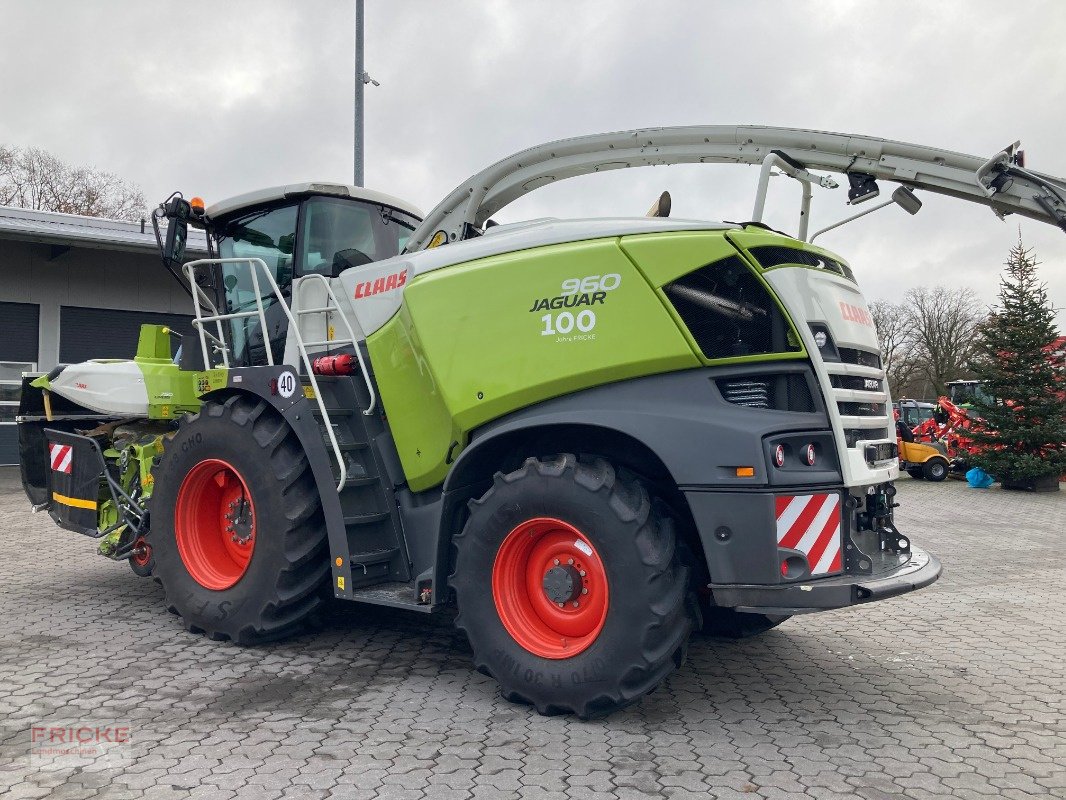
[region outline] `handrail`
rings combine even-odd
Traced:
[[[210,260],[203,259],[195,261],[188,262],[181,267],[190,281],[190,292],[194,300],[194,310],[195,318],[192,323],[199,333],[205,368],[211,368],[211,363],[206,342],[206,337],[210,337],[215,344],[215,349],[222,354],[224,366],[228,367],[228,348],[225,343],[225,337],[218,311],[210,297],[199,287],[195,280],[195,267]],[[203,321],[216,321],[218,336],[216,337],[203,329]],[[204,304],[214,313],[210,316],[203,317],[201,311]],[[246,259],[229,259],[243,261]]]
[[[326,313],[327,331],[329,326],[329,316],[335,311],[340,317],[349,335],[348,341],[352,344],[358,364],[369,394],[369,406],[361,412],[369,417],[375,409],[377,401],[375,390],[353,329],[348,318],[341,309],[337,298],[328,280],[324,275],[317,273],[311,273],[300,278],[298,287],[294,290],[294,294],[304,292],[303,288],[309,279],[317,279],[325,288],[327,295],[327,299],[332,305],[302,309],[297,305],[296,315],[301,316],[317,313]],[[315,346],[326,342],[316,342]]]
[[[313,370],[310,358],[300,335],[297,321],[285,300],[279,287],[264,261],[259,258],[244,258],[202,259],[186,263],[183,268],[195,288],[195,269],[201,265],[232,263],[249,263],[256,296],[257,311],[260,321],[268,363],[274,366],[257,274],[257,267],[261,269],[289,322],[289,331],[293,336],[308,377],[333,451],[338,463],[339,473],[337,492],[341,491],[347,479],[346,465]],[[209,300],[210,309],[216,313],[207,317],[202,316],[199,302],[194,303],[195,319],[193,323],[200,333],[201,344],[205,359],[205,368],[209,368],[205,335],[202,325],[204,321],[215,321],[222,335],[221,321],[230,319],[247,318],[257,312],[235,312],[230,314],[220,314]],[[229,367],[227,348],[222,348],[224,366]]]

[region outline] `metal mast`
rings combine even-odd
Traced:
[[[363,154],[364,126],[364,89],[366,81],[366,76],[364,68],[364,49],[363,22],[364,0],[356,0],[355,49],[355,92],[354,125],[354,185],[363,187],[364,179]]]

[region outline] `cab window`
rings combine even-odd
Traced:
[[[306,202],[303,215],[299,274],[317,273],[335,277],[345,270],[398,255],[417,224],[417,219],[390,207],[356,201],[327,198],[312,198]]]
[[[254,212],[226,224],[218,240],[218,251],[221,258],[259,258],[263,261],[285,296],[292,282],[298,206],[288,205]],[[258,283],[269,329],[264,336],[258,316],[229,320],[232,357],[236,364],[254,365],[267,363],[266,348],[268,342],[276,363],[282,357],[287,320],[281,310],[272,308],[276,303],[276,298],[267,280],[259,272]],[[256,310],[256,294],[249,263],[223,263],[222,272],[226,311],[231,312]]]

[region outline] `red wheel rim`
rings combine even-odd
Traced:
[[[179,554],[190,576],[203,587],[214,590],[227,589],[239,581],[245,574],[253,552],[255,540],[255,519],[251,495],[244,480],[233,466],[219,459],[207,459],[197,464],[186,476],[179,490],[175,510],[175,534]]]
[[[605,623],[608,607],[608,584],[606,572],[598,553],[585,536],[575,527],[558,519],[539,517],[521,523],[508,534],[497,552],[492,573],[492,593],[497,612],[506,630],[521,647],[535,655],[550,659],[570,658],[586,650],[597,638]]]
[[[151,548],[143,536],[139,536],[135,539],[133,552],[130,557],[132,562],[139,567],[147,567],[152,559]]]

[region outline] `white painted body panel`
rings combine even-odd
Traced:
[[[812,354],[812,361],[834,430],[839,433],[835,438],[845,485],[854,487],[888,482],[898,478],[898,462],[894,459],[872,467],[865,462],[864,444],[895,441],[890,395],[883,372],[874,368],[848,364],[826,362],[821,358],[808,323],[821,323],[827,326],[837,346],[880,352],[878,336],[873,324],[861,320],[870,318],[867,305],[857,285],[847,279],[828,272],[800,267],[782,267],[765,271],[764,276],[788,311],[808,352]],[[875,377],[883,381],[884,391],[878,394],[868,392],[856,393],[832,387],[829,373]],[[885,403],[886,417],[841,417],[837,401]],[[856,447],[848,448],[840,432],[846,428],[868,427],[873,428],[869,439],[860,441]]]
[[[143,373],[135,362],[130,360],[92,360],[67,366],[51,383],[51,390],[69,400],[101,414],[146,417],[148,413],[148,395]]]

